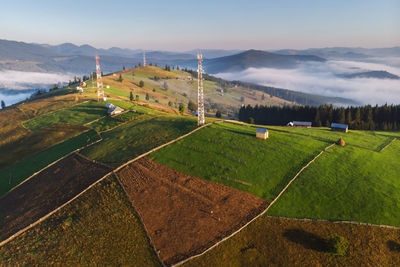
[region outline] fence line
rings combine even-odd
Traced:
[[[108,176],[112,174],[116,174],[116,172],[131,163],[143,157],[168,145],[180,140],[197,131],[205,127],[210,125],[212,123],[208,123],[195,129],[188,133],[177,138],[173,140],[148,151],[133,159],[123,164],[117,168],[108,173],[85,189],[74,197],[60,206],[54,210],[45,215],[33,223],[26,227],[20,230],[19,231],[0,243],[0,247],[7,243],[13,239],[46,219],[56,212],[58,211],[76,199],[95,185],[106,178]],[[60,159],[42,169],[41,171],[61,160]],[[64,158],[69,155],[75,152],[77,152],[84,147],[74,151],[63,157]],[[21,183],[12,189],[12,190],[24,183],[27,179]],[[89,145],[99,142],[103,139],[101,139],[93,143]],[[34,176],[32,175],[29,179],[30,179]],[[7,194],[11,191],[10,190]]]
[[[241,231],[249,225],[254,221],[265,214],[269,209],[280,197],[295,180],[303,171],[305,169],[319,157],[326,151],[330,148],[336,144],[334,143],[330,145],[329,145],[310,161],[304,166],[301,169],[289,182],[282,190],[278,195],[268,206],[268,207],[259,214],[252,219],[240,228],[228,236],[222,239],[201,253],[198,254],[190,257],[177,263],[171,266],[179,266],[195,258],[199,257],[203,255],[214,248],[218,246],[225,241],[229,239]]]
[[[374,227],[388,228],[389,229],[400,230],[400,227],[392,226],[388,225],[384,225],[368,223],[353,221],[332,221],[324,219],[301,218],[294,218],[277,216],[273,216],[267,215],[266,217],[272,218],[276,218],[288,220],[302,221],[307,222],[326,222],[340,224],[349,224],[362,225]]]
[[[125,189],[125,188],[121,182],[118,175],[114,171],[114,175],[116,176],[116,179],[124,192],[127,199],[133,209],[137,214],[140,222],[144,228],[145,230],[146,235],[151,245],[159,260],[163,266],[166,266],[159,256],[159,254],[149,234],[149,232],[146,227],[139,212],[133,204],[131,200],[129,199],[129,195]]]
[[[391,141],[380,150],[377,152],[381,152],[391,145],[393,142],[397,140],[397,138],[393,138]]]
[[[11,192],[32,178],[36,175],[40,173],[46,169],[57,163],[62,160],[76,152],[78,152],[83,149],[99,142],[103,140],[101,136],[102,135],[99,135],[100,139],[96,141],[79,148],[67,154],[53,162],[52,162],[46,166],[34,173],[30,176],[15,186],[13,187],[6,193],[2,196],[0,198],[1,199],[3,198]],[[88,130],[80,134],[83,134],[91,130],[89,128]],[[43,152],[47,150],[48,149],[41,151]],[[75,137],[78,136],[80,135],[76,135]]]

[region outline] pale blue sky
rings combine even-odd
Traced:
[[[209,0],[193,1],[189,0],[129,1],[115,0],[103,1],[67,0],[63,1],[53,0],[4,0],[0,5],[0,39],[4,39],[30,42],[56,44],[67,42],[78,44],[88,44],[98,47],[105,48],[114,47],[172,50],[186,50],[200,48],[246,49],[254,48],[259,49],[302,48],[336,46],[386,47],[400,45],[400,0],[293,0],[268,1],[245,0],[241,1],[227,0]]]

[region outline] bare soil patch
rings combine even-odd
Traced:
[[[32,223],[72,198],[98,179],[102,177],[112,170],[108,167],[95,163],[80,156],[75,153],[51,166],[33,177],[0,199],[0,213],[2,216],[0,223],[0,233],[2,238],[5,239]]]
[[[187,175],[153,161],[147,158],[142,158],[119,171],[118,176],[130,199],[141,216],[150,237],[159,253],[161,259],[167,266],[201,252],[239,228],[267,207],[268,203],[264,200],[244,192],[196,177]]]

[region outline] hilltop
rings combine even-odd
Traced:
[[[179,113],[177,106],[181,103],[185,105],[196,96],[196,81],[189,72],[145,66],[108,75],[103,78],[107,100],[98,102],[93,80],[86,81],[87,86],[81,94],[75,89],[78,84],[44,93],[0,111],[0,231],[2,239],[0,245],[0,265],[36,265],[40,264],[168,266],[178,264],[197,266],[264,265],[268,264],[313,266],[318,265],[399,265],[400,185],[398,178],[400,152],[399,131],[362,131],[350,129],[349,133],[335,132],[325,127],[300,128],[256,125],[211,117],[224,101],[234,106],[240,103],[240,96],[244,96],[246,102],[260,103],[264,101],[276,105],[293,104],[265,93],[262,100],[262,91],[208,77],[204,81],[208,112],[205,126],[198,127],[194,112]],[[349,246],[340,256],[332,245],[334,235],[339,235]],[[124,109],[122,113],[111,116],[107,114],[106,102]],[[255,138],[257,127],[269,128],[269,139]],[[222,117],[228,118],[232,115],[228,105]],[[334,145],[340,137],[345,140],[346,146]],[[228,90],[222,96],[219,85]]]

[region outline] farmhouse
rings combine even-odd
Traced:
[[[266,139],[270,136],[268,136],[269,134],[267,129],[263,128],[257,128],[256,133],[256,138],[261,139]]]
[[[108,109],[108,115],[110,115],[110,116],[118,114],[122,112],[123,110],[123,109],[119,107],[114,105],[111,103],[107,103],[106,106]]]
[[[300,127],[311,128],[312,124],[312,122],[300,121],[292,121],[294,122],[290,122],[286,125],[289,126],[296,127]]]
[[[348,131],[348,125],[346,124],[335,123],[331,123],[331,130],[334,131],[338,131],[347,133]]]

